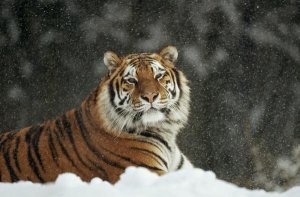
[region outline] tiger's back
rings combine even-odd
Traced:
[[[191,165],[185,157],[179,150],[176,144],[176,134],[185,123],[189,109],[189,91],[186,80],[182,73],[172,68],[172,55],[177,57],[173,47],[167,47],[158,55],[130,55],[120,59],[112,51],[105,54],[104,62],[110,70],[110,74],[103,79],[98,86],[82,103],[80,108],[71,110],[54,120],[48,121],[43,124],[24,128],[19,131],[0,133],[0,182],[15,182],[21,180],[27,180],[35,182],[50,182],[55,180],[60,173],[71,172],[76,174],[86,181],[90,180],[95,177],[114,183],[128,166],[138,166],[145,167],[159,174],[163,174],[167,172]],[[156,78],[159,74],[153,72],[165,72],[164,77]],[[137,79],[127,81],[129,75]],[[140,65],[144,65],[142,70],[138,70]],[[158,62],[165,65],[152,65]],[[151,71],[154,75],[152,79]],[[142,77],[137,76],[142,73]],[[165,71],[161,70],[165,67]]]

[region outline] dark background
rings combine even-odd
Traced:
[[[197,167],[214,171],[218,177],[250,188],[263,188],[268,190],[285,189],[300,183],[300,45],[300,2],[295,0],[274,0],[270,1],[256,0],[220,0],[186,1],[180,0],[146,1],[134,0],[130,1],[66,0],[41,0],[37,1],[13,0],[1,0],[0,8],[0,130],[13,130],[52,118],[78,105],[98,83],[101,77],[107,72],[102,60],[104,51],[112,50],[121,55],[136,52],[156,52],[161,48],[170,44],[177,46],[179,53],[178,67],[185,72],[191,82],[192,92],[192,109],[189,124],[179,136],[179,142],[182,149]]]

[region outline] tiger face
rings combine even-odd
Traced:
[[[177,49],[171,45],[162,50],[159,54],[155,53],[149,53],[131,54],[124,57],[120,58],[113,52],[106,52],[104,56],[104,62],[110,71],[108,86],[110,103],[116,114],[111,115],[122,120],[122,128],[133,128],[139,126],[150,126],[166,120],[170,111],[176,109],[182,93],[181,80],[185,81],[184,76],[177,71],[174,65],[178,55]]]

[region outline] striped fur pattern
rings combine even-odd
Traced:
[[[63,115],[53,120],[16,131],[0,133],[0,182],[15,182],[21,180],[26,180],[34,182],[50,182],[55,180],[59,174],[66,172],[75,173],[86,182],[97,176],[114,184],[127,166],[139,166],[144,167],[160,175],[179,169],[192,166],[188,160],[180,151],[176,143],[176,135],[187,122],[189,110],[189,91],[188,82],[183,73],[173,66],[177,58],[177,51],[175,47],[169,46],[157,53],[145,53],[128,55],[120,58],[113,52],[107,52],[104,56],[104,62],[110,73],[101,81],[96,89],[84,100],[79,108],[70,110]]]

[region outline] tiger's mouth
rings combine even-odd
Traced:
[[[156,124],[165,120],[166,116],[167,106],[163,106],[147,105],[143,105],[143,107],[140,106],[138,110],[134,109],[135,113],[134,117],[133,115],[133,120],[134,122],[141,121],[143,125]]]
[[[160,104],[145,104],[134,106],[132,106],[132,109],[137,112],[147,113],[149,112],[153,113],[154,112],[163,112],[167,107],[167,105],[166,104],[162,104],[158,103]]]
[[[154,106],[152,105],[147,107],[142,111],[145,113],[155,113],[160,112],[164,113],[166,108],[166,106]]]
[[[142,122],[145,124],[153,123],[157,123],[164,120],[165,118],[165,116],[164,112],[163,112],[159,109],[152,107],[149,108],[149,109],[143,112],[142,118]]]
[[[144,112],[148,112],[151,113],[156,112],[160,110],[152,106],[147,110]]]

